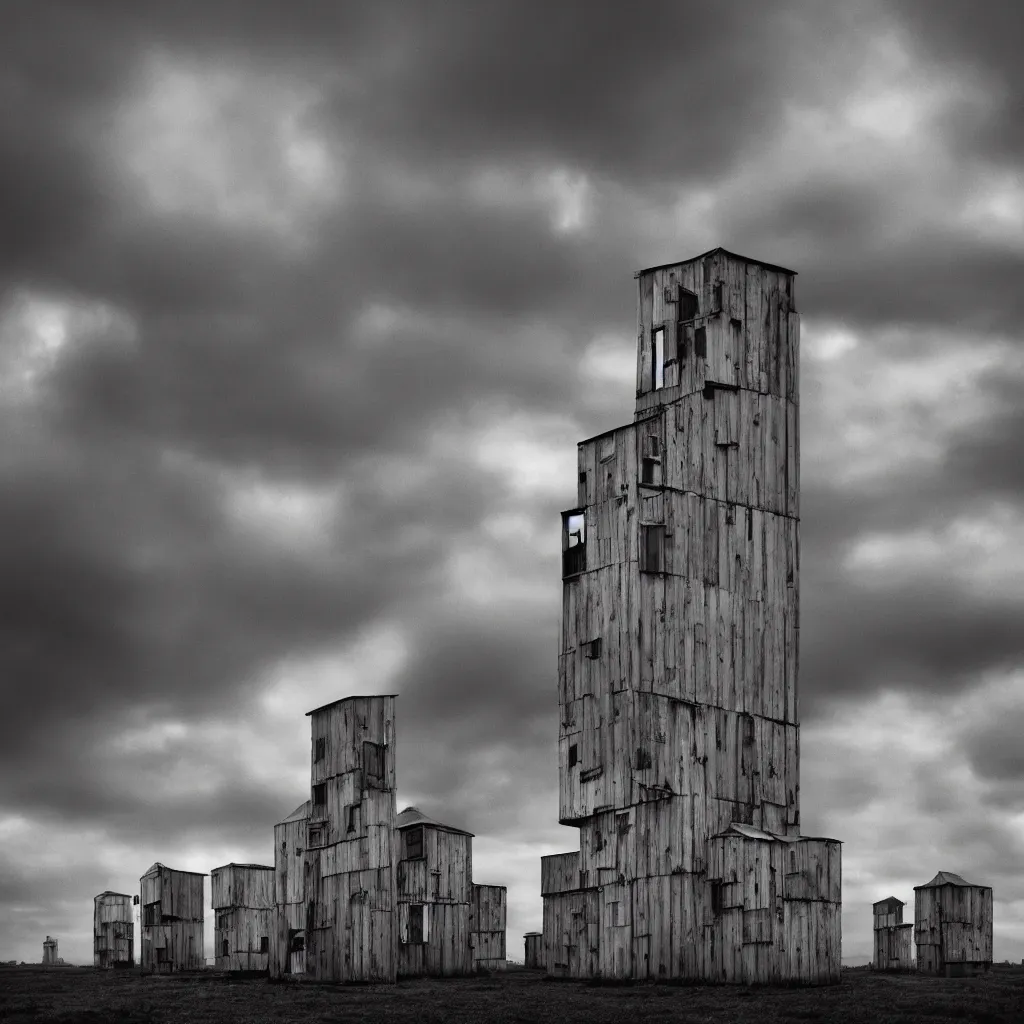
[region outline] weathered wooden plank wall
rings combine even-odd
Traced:
[[[531,969],[538,969],[545,966],[544,955],[543,932],[529,932],[524,935],[524,966]]]
[[[993,953],[992,889],[986,886],[947,884],[948,885],[915,887],[915,918],[914,937],[917,948],[917,970],[925,973],[952,974],[969,965],[986,971],[991,964]]]
[[[271,943],[276,930],[275,867],[249,864],[229,864],[211,871],[211,902],[215,915],[214,952],[216,970],[225,971],[268,971]]]
[[[204,929],[204,874],[176,870],[157,863],[140,880],[142,912],[141,937],[141,966],[144,971],[165,973],[176,971],[205,969]]]
[[[469,937],[472,954],[472,966],[486,968],[490,970],[504,970],[507,966],[506,939],[507,886],[473,884],[469,924]]]
[[[559,820],[580,828],[580,851],[542,859],[545,959],[552,974],[585,970],[612,977],[704,977],[722,980],[839,980],[839,844],[833,841],[780,842],[799,835],[798,639],[799,635],[799,327],[791,272],[716,250],[698,259],[638,274],[637,397],[634,422],[579,443],[577,507],[564,513],[564,581],[559,656]],[[778,871],[772,903],[711,910],[710,840],[736,822],[772,835],[729,839]],[[592,886],[597,890],[594,921],[586,924],[597,962],[580,967],[578,932],[581,901]],[[567,531],[584,524],[578,543]]]
[[[100,968],[121,968],[134,966],[134,928],[133,901],[130,895],[107,891],[94,898],[94,966]]]
[[[305,972],[318,980],[394,982],[396,977],[395,864],[395,725],[393,696],[350,697],[310,712],[312,740],[311,761],[311,806],[304,851],[304,886],[306,895]]]
[[[274,930],[271,940],[269,971],[271,978],[279,979],[288,974],[303,974],[305,970],[305,930],[306,920],[304,854],[311,803],[307,801],[274,828],[275,874],[274,886],[275,906]]]

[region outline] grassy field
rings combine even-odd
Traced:
[[[742,1024],[799,1021],[877,1024],[972,1022],[979,1024],[1021,1024],[1024,1020],[1024,968],[997,966],[987,977],[949,980],[907,975],[882,975],[863,969],[845,970],[843,984],[821,989],[767,989],[728,987],[652,985],[608,986],[545,980],[540,972],[519,969],[466,979],[406,981],[394,986],[326,986],[309,983],[274,985],[263,979],[236,979],[212,972],[176,976],[142,977],[135,971],[103,972],[85,968],[0,967],[0,1020],[14,1024],[159,1024],[163,1022],[290,1024],[342,1021],[380,1021],[389,1024],[454,1021],[536,1022],[551,1024],[656,1021],[690,1024],[709,1021]]]

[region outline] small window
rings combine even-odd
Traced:
[[[661,481],[661,459],[652,457],[643,457],[641,464],[641,483],[645,485],[656,486],[660,485]]]
[[[225,938],[222,942],[222,947],[221,956],[225,957],[229,956],[229,940]]]
[[[577,575],[586,569],[586,530],[584,509],[563,513],[563,578]]]
[[[143,926],[155,926],[159,924],[161,916],[160,911],[160,903],[158,901],[144,905],[143,910]]]
[[[312,797],[313,813],[323,813],[326,806],[326,783],[317,784],[312,787]]]
[[[722,882],[711,882],[711,904],[712,914],[716,916],[721,914],[723,901],[722,896]]]
[[[569,746],[568,755],[568,766],[571,770],[578,762],[578,747],[575,743]]]
[[[307,842],[307,848],[316,848],[322,846],[324,837],[323,826],[319,824],[312,824],[308,827]]]
[[[651,346],[652,366],[651,387],[655,390],[663,388],[664,384],[665,338],[665,328],[661,326],[653,329]]]
[[[642,747],[637,747],[635,754],[635,767],[638,771],[652,768],[652,760],[648,751]]]
[[[593,661],[599,659],[601,655],[601,650],[602,640],[599,636],[585,645],[585,657]]]
[[[304,952],[304,932],[301,930],[289,929],[289,953]]]
[[[707,354],[706,332],[706,328],[702,326],[695,329],[694,348],[694,353],[697,358],[706,358]]]
[[[376,786],[380,786],[384,783],[385,769],[384,746],[380,744],[367,741],[363,743],[363,763],[366,780],[368,785],[372,783]]]
[[[682,287],[679,290],[679,321],[690,321],[697,317],[698,313],[698,299],[696,294]]]
[[[583,485],[585,485],[587,480],[587,474],[584,470],[583,472],[579,472],[578,478],[578,482]]]
[[[318,737],[315,742],[315,747],[314,762],[320,762],[326,759],[326,737]]]
[[[347,812],[347,833],[353,833],[357,831],[357,815],[359,804],[353,804],[348,807]]]
[[[719,311],[722,309],[723,297],[723,286],[720,281],[713,286],[713,306],[714,310]]]
[[[662,523],[658,525],[645,525],[641,527],[640,571],[644,572],[659,573],[664,571],[664,545],[665,527]]]
[[[423,857],[423,831],[422,827],[417,827],[404,830],[404,851],[405,859],[418,859]]]
[[[426,942],[428,937],[427,912],[426,906],[421,904],[410,904],[408,911],[408,930],[407,943],[412,944],[422,944]]]
[[[627,834],[630,828],[630,822],[628,813],[616,815],[616,825],[618,834],[623,835]]]

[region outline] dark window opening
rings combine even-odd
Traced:
[[[347,832],[352,833],[357,831],[357,818],[358,804],[353,804],[348,807],[347,814]]]
[[[686,321],[692,320],[697,317],[699,305],[697,295],[690,291],[681,287],[679,290],[679,321]]]
[[[601,655],[602,640],[600,637],[594,639],[585,645],[586,653],[586,658],[593,660],[599,659]]]
[[[749,745],[754,743],[755,739],[755,722],[752,715],[744,715],[744,743]]]
[[[586,532],[584,511],[581,509],[563,513],[563,578],[577,575],[586,569]]]
[[[652,329],[651,350],[652,365],[651,370],[651,388],[655,390],[663,388],[664,384],[665,338],[665,328],[663,326]]]
[[[575,743],[569,746],[568,755],[568,767],[571,768],[575,766],[578,762],[578,747]]]
[[[721,914],[723,901],[722,892],[722,882],[711,882],[711,907],[713,915],[717,916]]]
[[[714,310],[721,310],[723,302],[723,286],[720,281],[713,286],[713,306]]]
[[[652,760],[648,751],[641,747],[637,747],[635,757],[635,767],[638,771],[652,768]]]
[[[307,844],[307,848],[315,848],[323,845],[323,829],[321,825],[310,825],[308,829]]]
[[[229,956],[229,940],[225,938],[222,942],[222,951],[221,955],[225,957]]]
[[[579,483],[585,485],[587,480],[587,472],[579,472]]]
[[[325,760],[326,754],[326,737],[318,737],[315,742],[315,750],[314,761],[319,762]]]
[[[404,835],[404,843],[405,859],[418,859],[423,857],[423,831],[422,827],[406,829]]]
[[[702,326],[695,329],[694,349],[694,353],[697,358],[706,358],[707,354],[706,333],[706,328]]]
[[[640,571],[652,573],[664,572],[664,547],[665,527],[662,523],[658,525],[645,525],[641,527]]]
[[[160,908],[160,903],[158,901],[144,905],[143,910],[143,926],[155,926],[159,924],[161,919]]]
[[[742,329],[743,323],[741,319],[734,317],[730,318],[730,325],[733,331],[738,334]]]
[[[657,458],[649,457],[642,458],[641,469],[641,483],[647,485],[656,486],[661,484],[661,460]]]
[[[300,952],[304,952],[304,932],[301,930],[289,929],[289,952],[293,953]]]
[[[323,813],[326,806],[326,783],[313,785],[312,790],[312,802],[314,814]]]
[[[411,904],[409,910],[408,943],[413,944],[423,944],[426,940],[426,932],[425,923],[426,907],[422,905]]]
[[[441,874],[438,870],[432,873],[431,879],[432,885],[432,898],[436,900],[440,898],[441,878]]]
[[[367,785],[373,784],[376,788],[384,783],[385,768],[384,745],[367,741],[363,745],[363,765]]]
[[[748,541],[753,540],[753,526],[752,509],[748,507],[747,512],[747,537]]]
[[[628,813],[616,815],[616,825],[618,834],[623,835],[627,834],[630,828],[630,822]]]

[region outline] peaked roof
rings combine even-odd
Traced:
[[[873,903],[873,907],[878,907],[884,905],[893,905],[906,906],[905,901],[902,901],[895,897],[889,897]]]
[[[98,900],[105,896],[113,896],[131,899],[132,897],[130,894],[122,893],[109,890],[107,890],[97,895],[93,900]]]
[[[988,888],[983,886],[977,886],[973,883],[968,882],[955,873],[943,871],[939,871],[931,881],[920,886],[914,886],[915,890],[919,889],[952,885],[964,887],[971,887]]]
[[[312,804],[310,799],[299,805],[299,806],[278,824],[282,824],[293,821],[299,820],[310,817]]]
[[[236,868],[255,869],[269,871],[275,871],[274,866],[261,864],[229,862],[229,863],[213,869],[211,873],[219,872],[229,868]]]
[[[313,709],[305,714],[306,717],[343,703],[356,700],[365,700],[385,698],[392,698],[398,696],[397,694],[371,694],[369,695],[354,695],[338,699]]]
[[[418,808],[410,806],[406,808],[397,815],[395,827],[399,830],[418,825],[424,825],[454,833],[473,837],[473,833],[442,823],[423,814]]]
[[[197,876],[206,877],[206,873],[195,872],[178,869],[174,869],[162,864],[161,862],[155,862],[144,874],[142,877],[162,871],[173,871],[180,874],[199,875]]]
[[[781,272],[795,276],[797,272],[787,268],[748,257],[727,250],[719,246],[691,258],[681,260],[645,268],[636,272],[634,276],[638,277],[642,274],[695,262],[719,253],[744,262],[756,264],[770,270]]]

